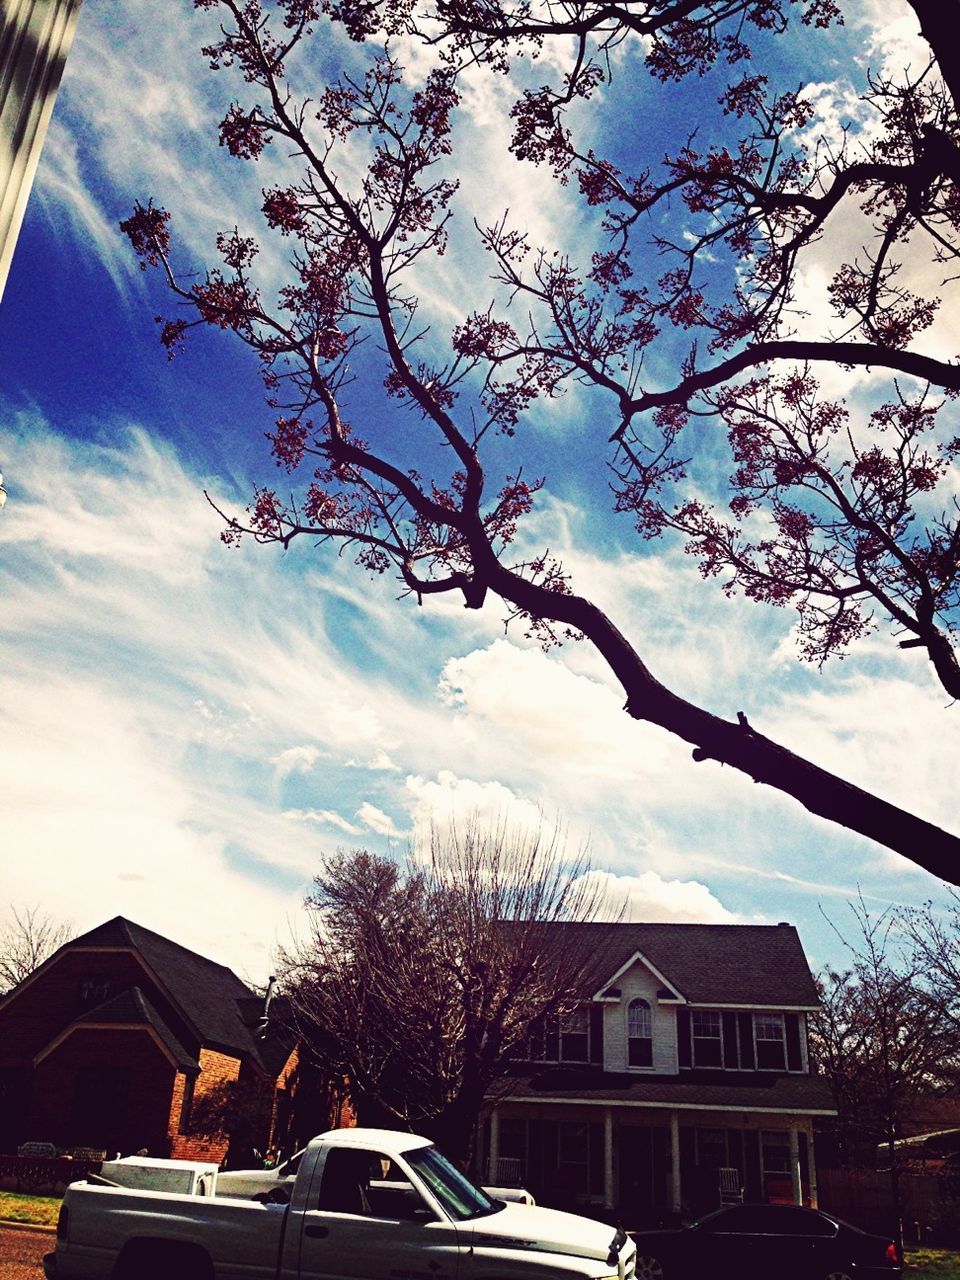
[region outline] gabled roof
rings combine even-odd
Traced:
[[[636,965],[646,968],[663,988],[659,998],[673,1002],[684,1002],[685,998],[670,981],[641,951],[636,951],[623,961],[615,973],[604,978],[600,990],[594,994],[594,999],[608,1001],[612,998],[619,998],[619,993],[614,997],[615,988],[613,984]]]
[[[216,963],[134,922],[119,916],[68,942],[60,952],[81,949],[132,949],[137,952],[171,997],[204,1045],[259,1059],[257,1040],[241,1016],[241,1003],[255,998],[255,993],[227,967]]]
[[[167,1025],[142,990],[138,987],[131,987],[75,1019],[74,1026],[88,1024],[114,1026],[149,1026],[167,1048],[181,1070],[199,1071],[200,1067],[196,1059],[189,1054]]]
[[[578,948],[589,961],[591,996],[609,986],[638,951],[690,1004],[792,1008],[813,1008],[819,1003],[816,987],[795,927],[785,924],[771,926],[646,923],[561,923],[547,927],[564,932],[564,945]]]

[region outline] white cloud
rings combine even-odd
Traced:
[[[362,834],[362,828],[350,822],[339,814],[331,810],[289,810],[285,812],[284,817],[296,822],[312,823],[324,827],[336,829],[350,835],[357,836]]]
[[[414,775],[406,778],[406,788],[412,804],[411,814],[418,841],[428,838],[431,829],[441,830],[451,827],[463,829],[475,824],[479,828],[495,829],[505,826],[521,835],[535,835],[544,824],[544,815],[539,806],[507,785],[495,780],[484,782],[459,777],[449,770],[441,770],[433,780]]]
[[[364,802],[357,811],[356,816],[365,827],[379,835],[391,838],[401,837],[404,833],[389,815],[370,802]]]
[[[666,880],[654,871],[647,871],[635,876],[621,875],[599,870],[592,870],[580,879],[601,895],[609,913],[615,914],[622,908],[621,920],[626,923],[642,922],[695,923],[738,923],[738,917],[726,909],[706,886],[696,881]]]
[[[280,775],[285,776],[291,773],[309,773],[324,755],[316,746],[302,745],[287,749],[272,757],[270,762],[276,765]]]
[[[499,640],[485,648],[451,660],[445,665],[439,692],[448,704],[465,712],[466,731],[475,738],[483,736],[496,743],[498,752],[536,763],[538,769],[562,768],[567,777],[603,777],[607,782],[635,777],[639,760],[647,769],[663,762],[666,747],[656,733],[624,716],[621,698],[608,686],[570,671],[564,664],[536,650]]]
[[[394,761],[389,754],[383,751],[379,751],[367,759],[350,758],[344,761],[345,767],[378,772],[399,772],[400,768]]]
[[[42,679],[25,679],[22,671],[6,663],[0,686],[0,753],[3,780],[0,803],[3,815],[4,897],[8,902],[41,902],[51,915],[69,919],[82,931],[119,912],[208,954],[216,947],[217,959],[254,972],[268,968],[274,921],[295,908],[299,896],[279,885],[253,881],[232,871],[230,844],[245,828],[269,825],[250,803],[235,797],[234,829],[216,823],[203,798],[180,770],[179,745],[169,740],[165,747],[150,733],[134,704],[98,683],[51,670]]]
[[[930,47],[921,36],[917,13],[907,0],[862,0],[858,8],[847,15],[847,19],[865,40],[865,50],[861,60],[875,72],[879,71],[888,76],[899,76],[906,67],[914,75],[920,74],[926,67],[930,59]]]

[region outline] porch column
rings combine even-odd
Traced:
[[[0,290],[2,294],[65,63],[72,41],[82,0],[6,0],[0,11]]]
[[[807,1158],[810,1204],[813,1209],[818,1208],[817,1179],[813,1129],[812,1125],[806,1130],[807,1142]]]
[[[612,1108],[606,1108],[604,1114],[604,1203],[607,1208],[612,1209],[615,1203],[614,1168],[613,1129],[613,1113]]]
[[[681,1181],[680,1158],[679,1117],[678,1112],[672,1112],[670,1116],[671,1164],[671,1211],[679,1215],[681,1207]]]
[[[794,1204],[802,1205],[802,1189],[799,1156],[799,1150],[798,1131],[796,1126],[791,1126],[789,1133],[789,1145],[793,1200]]]
[[[488,1157],[488,1179],[493,1186],[498,1184],[499,1140],[499,1114],[495,1106],[490,1113],[490,1131]]]

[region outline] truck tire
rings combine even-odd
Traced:
[[[214,1280],[213,1268],[209,1256],[200,1246],[164,1240],[144,1240],[129,1241],[124,1247],[114,1268],[112,1280]]]

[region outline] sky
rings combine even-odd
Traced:
[[[625,716],[616,682],[584,644],[543,651],[492,602],[472,613],[444,596],[417,608],[388,576],[373,581],[330,548],[225,547],[205,490],[222,509],[242,509],[255,481],[274,478],[263,432],[271,427],[253,365],[229,335],[203,333],[172,363],[159,345],[154,317],[169,306],[153,277],[140,272],[116,224],[147,196],[170,209],[183,261],[209,263],[217,230],[255,224],[260,188],[272,184],[285,158],[272,154],[253,173],[216,146],[217,127],[232,86],[209,73],[199,50],[212,28],[187,0],[86,0],[0,312],[0,463],[9,497],[0,517],[0,904],[36,905],[83,931],[120,913],[263,982],[301,918],[301,901],[326,854],[361,847],[402,857],[424,830],[453,821],[558,828],[572,856],[585,851],[627,919],[796,924],[812,965],[843,964],[857,894],[873,909],[945,901],[944,886],[903,858],[809,815],[789,799],[713,763],[694,764],[684,743]],[[677,546],[642,547],[610,509],[607,476],[587,429],[594,406],[577,392],[531,416],[526,443],[549,479],[522,537],[558,555],[577,586],[607,610],[665,684],[729,719],[741,710],[767,736],[936,823],[956,830],[956,716],[916,651],[901,654],[883,629],[822,671],[798,664],[789,614],[724,596]],[[576,249],[594,230],[572,192],[508,155],[509,113],[517,78],[469,77],[456,123],[459,190],[453,252],[420,280],[422,313],[441,334],[490,296],[489,269],[471,232],[473,217],[492,221],[503,209],[538,242]],[[830,39],[803,30],[773,51],[795,80],[810,81],[824,138],[858,118],[866,68],[884,68],[896,51],[923,58],[906,8],[897,0],[864,0]],[[690,82],[661,99],[630,53],[620,52],[616,69],[620,108],[584,115],[581,127],[601,147],[658,146],[711,108],[711,87]],[[814,324],[823,310],[826,268],[813,257],[799,283]],[[335,34],[316,50],[318,77],[363,55]],[[866,402],[878,387],[865,372],[839,389]],[[400,48],[414,84],[428,69],[423,49]],[[260,255],[267,280],[281,279],[281,245]],[[931,340],[947,342],[949,307]],[[624,102],[636,130],[622,130]]]

